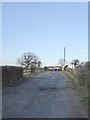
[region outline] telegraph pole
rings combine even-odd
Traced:
[[[65,65],[65,60],[66,62],[65,58],[66,52],[65,54],[66,51],[65,50],[66,48],[64,46],[64,67]]]

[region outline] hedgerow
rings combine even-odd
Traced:
[[[13,84],[21,79],[23,75],[23,69],[21,67],[13,66],[3,66],[2,69],[2,84],[5,85],[9,85]]]

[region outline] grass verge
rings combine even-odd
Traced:
[[[75,88],[78,95],[80,99],[80,101],[87,105],[88,103],[88,87],[86,86],[81,86],[78,81],[71,73],[65,72],[64,72],[70,79],[71,83],[73,87],[74,88]]]

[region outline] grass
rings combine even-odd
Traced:
[[[64,72],[70,79],[73,87],[76,89],[77,93],[80,98],[80,101],[84,103],[84,104],[88,104],[88,87],[86,86],[81,86],[78,81],[74,75],[68,72]]]

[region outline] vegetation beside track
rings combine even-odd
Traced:
[[[72,84],[73,89],[76,89],[77,93],[80,97],[80,101],[84,103],[85,104],[89,103],[88,102],[88,86],[85,85],[85,86],[80,85],[80,84],[77,78],[72,74],[68,72],[64,71],[65,74],[69,77]]]

